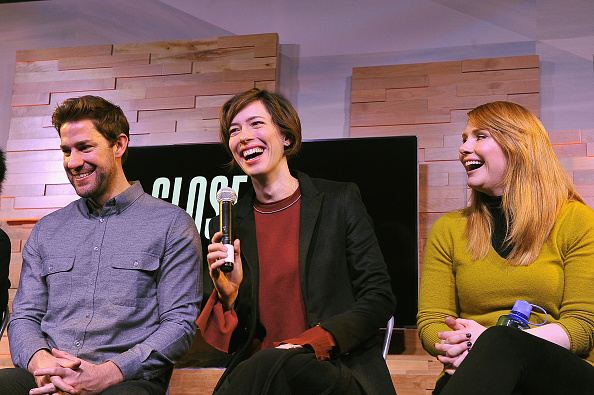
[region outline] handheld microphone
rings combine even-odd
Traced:
[[[219,203],[219,229],[223,234],[221,242],[227,249],[227,255],[226,262],[218,268],[223,272],[232,272],[234,265],[234,250],[232,234],[232,206],[237,200],[237,196],[234,190],[228,187],[222,187],[217,193],[216,198]]]

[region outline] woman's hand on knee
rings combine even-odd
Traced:
[[[452,374],[458,368],[470,350],[473,344],[486,328],[475,321],[458,318],[446,317],[445,322],[452,331],[447,331],[439,332],[438,337],[442,340],[434,346],[442,354],[438,356],[438,360],[445,365],[449,365],[445,373]]]
[[[470,350],[466,350],[458,356],[453,358],[448,357],[444,356],[438,356],[438,360],[446,366],[445,372],[448,374],[453,375],[468,354]]]
[[[474,343],[487,328],[472,320],[463,319],[459,318],[455,319],[451,317],[446,317],[445,322],[452,330],[450,331],[438,332],[438,338],[442,339],[442,343],[449,344],[456,344],[469,342]]]
[[[441,352],[440,356],[455,359],[463,353],[468,350],[472,347],[472,343],[469,339],[466,334],[459,334],[457,335],[451,336],[443,340],[439,343],[435,344],[436,349]],[[452,363],[452,361],[448,361],[448,363]]]

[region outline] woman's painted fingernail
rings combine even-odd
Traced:
[[[467,346],[469,349],[472,345],[472,342],[468,341],[470,342],[467,342]]]
[[[471,338],[472,334],[471,336],[471,333],[467,333],[466,336],[467,338]]]

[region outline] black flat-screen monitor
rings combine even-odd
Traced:
[[[290,168],[300,170],[313,177],[355,182],[361,191],[362,198],[373,221],[375,229],[392,281],[392,287],[397,299],[397,307],[395,313],[395,327],[408,328],[416,326],[418,286],[418,181],[417,136],[399,136],[397,137],[340,139],[305,141],[300,153],[289,161]],[[131,147],[129,157],[124,166],[128,180],[139,180],[146,192],[183,208],[193,217],[202,237],[204,256],[209,242],[208,223],[217,213],[216,193],[221,187],[230,186],[237,192],[240,199],[251,186],[249,178],[240,171],[230,171],[227,165],[230,158],[219,143],[145,147]],[[205,288],[208,293],[212,288],[210,278],[205,274]]]

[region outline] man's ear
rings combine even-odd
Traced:
[[[121,158],[126,151],[127,147],[128,147],[129,139],[125,134],[121,133],[118,137],[114,145],[114,153],[116,158]]]

